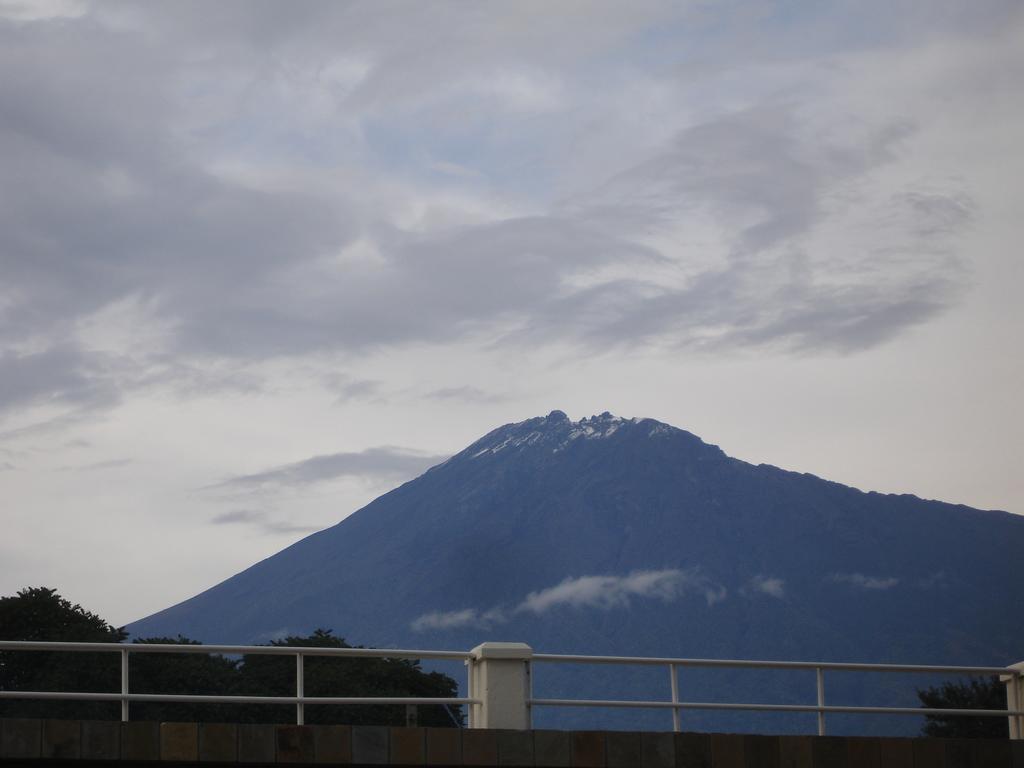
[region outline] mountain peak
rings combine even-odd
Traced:
[[[584,441],[605,439],[642,429],[647,437],[672,433],[687,435],[684,431],[649,418],[624,418],[607,411],[573,421],[562,410],[553,410],[546,416],[536,417],[519,422],[507,424],[492,431],[463,451],[461,455],[470,459],[476,459],[504,452],[508,454],[514,449],[522,450],[529,446],[536,446],[552,453],[558,453],[577,441]]]
[[[605,411],[600,414],[582,418],[574,422],[570,418],[563,410],[552,410],[546,417],[540,417],[537,419],[529,419],[519,423],[505,426],[518,426],[516,425],[537,421],[541,422],[547,426],[552,426],[556,427],[564,425],[577,426],[583,425],[588,423],[638,421],[636,418],[628,419],[614,415],[608,411]]]

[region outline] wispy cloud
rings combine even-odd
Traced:
[[[711,580],[697,568],[687,570],[675,569],[636,571],[623,576],[610,575],[571,577],[549,588],[529,593],[521,602],[509,609],[502,606],[495,606],[485,611],[469,608],[444,612],[438,611],[422,614],[409,625],[417,632],[468,627],[486,628],[509,621],[516,615],[525,613],[539,615],[561,608],[609,610],[629,607],[635,599],[655,599],[667,602],[678,599],[689,593],[701,594],[709,606],[725,600],[727,593],[726,587]]]
[[[208,487],[214,489],[251,490],[272,487],[299,487],[346,477],[352,477],[379,482],[411,478],[448,458],[400,447],[384,446],[356,452],[345,452],[316,456],[300,461],[269,468],[259,472],[231,477]]]
[[[900,579],[895,577],[869,576],[858,572],[856,573],[833,573],[830,578],[833,582],[848,584],[854,587],[869,590],[887,590],[899,584]]]
[[[110,406],[120,401],[120,386],[116,379],[131,379],[117,363],[104,355],[86,351],[71,343],[60,343],[39,351],[23,353],[4,352],[0,344],[0,412],[39,403],[71,409],[76,412],[86,412]]]
[[[0,57],[5,111],[13,126],[0,137],[10,195],[0,214],[0,252],[5,253],[5,290],[0,296],[0,413],[39,403],[92,413],[113,407],[152,382],[174,386],[161,369],[173,358],[185,369],[236,363],[499,340],[527,348],[549,343],[583,356],[596,346],[855,352],[881,344],[961,301],[969,257],[959,238],[981,214],[967,183],[943,167],[930,182],[905,158],[929,143],[927,109],[861,110],[856,94],[873,91],[877,71],[852,72],[814,46],[791,51],[788,36],[775,40],[800,67],[761,59],[764,49],[707,58],[701,73],[646,66],[655,37],[667,62],[707,20],[684,4],[616,7],[546,9],[542,34],[533,8],[464,10],[457,4],[408,11],[417,41],[395,31],[390,13],[367,5],[311,6],[284,19],[279,8],[224,7],[216,21],[188,6],[145,6],[122,12],[77,2],[82,15],[11,27]],[[968,14],[975,23],[921,22],[913,11],[895,12],[923,57],[909,72],[930,71],[918,44],[936,33],[971,43],[948,51],[962,76],[943,79],[943,103],[969,104],[989,50],[1015,50],[1016,39],[992,34],[1020,22],[1018,13],[1000,3]],[[103,325],[104,346],[80,334],[112,307],[142,296],[153,335],[137,347]],[[713,23],[722,50],[738,51],[751,33],[743,19],[723,18]],[[380,396],[376,380],[352,378],[336,387],[341,402]],[[457,387],[435,390],[436,398],[494,403],[492,394]],[[691,104],[684,92],[710,94],[744,70],[743,87]],[[88,100],[66,80],[71,65],[82,82],[105,82]],[[817,21],[790,19],[811,40]],[[281,83],[267,61],[283,62],[290,78]],[[855,52],[856,40],[835,39],[836,51]],[[200,375],[193,385],[198,392],[218,385]],[[237,77],[239,61],[250,63],[251,79]],[[778,88],[776,66],[786,72],[788,87]]]
[[[267,533],[276,534],[309,533],[320,529],[315,526],[302,525],[273,519],[265,512],[255,510],[237,509],[218,514],[209,521],[216,525],[246,525],[255,527]]]
[[[332,372],[322,376],[323,383],[327,389],[337,394],[336,404],[342,404],[353,401],[366,400],[382,401],[386,399],[381,394],[383,383],[377,380],[357,378],[342,373]]]
[[[419,617],[411,623],[412,630],[416,632],[435,630],[455,629],[470,626],[477,626],[482,622],[479,615],[475,609],[465,609],[457,611],[441,612],[430,612]]]
[[[586,576],[566,579],[558,585],[527,595],[517,608],[516,612],[544,613],[556,607],[592,607],[607,609],[628,606],[633,598],[651,598],[669,601],[677,598],[687,591],[698,591],[703,593],[709,604],[718,601],[719,585],[714,585],[706,578],[695,573],[674,569],[655,571],[637,571],[624,576]]]
[[[456,401],[462,403],[493,403],[502,402],[508,399],[505,395],[490,392],[471,386],[460,386],[436,389],[425,394],[426,398],[435,400],[450,401]]]
[[[122,467],[133,463],[133,459],[127,458],[105,460],[77,466],[66,466],[60,467],[60,471],[67,471],[84,472],[97,471]]]
[[[785,581],[777,577],[771,577],[759,574],[750,579],[741,591],[745,594],[759,593],[780,599],[785,598]]]

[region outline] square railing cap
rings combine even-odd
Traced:
[[[527,644],[519,642],[485,642],[474,648],[470,652],[475,660],[485,659],[508,660],[529,660],[533,654],[532,648]]]

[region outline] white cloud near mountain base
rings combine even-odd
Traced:
[[[415,631],[454,629],[471,626],[486,628],[508,621],[514,615],[527,613],[537,615],[560,609],[586,609],[609,610],[617,608],[628,608],[634,600],[653,599],[670,602],[689,594],[701,594],[709,607],[724,600],[728,593],[727,589],[702,573],[699,568],[634,571],[624,576],[598,575],[567,578],[555,586],[530,593],[510,611],[498,605],[482,613],[470,608],[446,612],[437,611],[424,614],[414,620],[410,626]]]
[[[411,624],[413,631],[420,632],[430,630],[436,630],[455,629],[480,624],[480,617],[474,609],[465,609],[457,611],[443,612],[436,611],[425,614],[414,620]]]
[[[901,579],[889,576],[871,576],[856,572],[854,573],[835,573],[831,575],[831,579],[838,583],[848,584],[854,587],[867,590],[887,590],[898,585]]]
[[[781,578],[762,575],[758,574],[749,580],[743,591],[747,594],[754,593],[758,593],[781,599],[785,597],[785,581]]]
[[[603,609],[627,607],[633,598],[653,598],[669,601],[679,597],[686,588],[692,586],[695,579],[686,573],[677,569],[654,571],[636,571],[623,577],[611,576],[586,576],[566,579],[558,585],[536,592],[530,593],[517,608],[517,612],[544,613],[556,607],[595,607]]]

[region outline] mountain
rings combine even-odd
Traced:
[[[374,501],[329,529],[314,534],[198,595],[127,627],[135,637],[182,634],[208,642],[250,643],[327,626],[352,642],[375,646],[468,649],[485,640],[521,640],[544,652],[698,657],[1001,665],[1024,660],[1024,582],[1016,567],[1024,547],[1024,517],[902,496],[867,493],[816,477],[736,460],[690,433],[651,419],[622,419],[606,413],[574,422],[559,410],[545,416],[498,428],[445,462]],[[665,698],[669,689],[666,670],[545,667],[536,673],[538,695]],[[732,696],[750,701],[814,702],[813,675],[687,670],[680,675],[685,699],[702,700]],[[836,673],[828,677],[829,702],[914,703],[919,679],[881,680]],[[687,724],[741,728],[775,716],[686,714]],[[664,728],[665,712],[644,715]],[[554,723],[576,722],[565,712]]]

